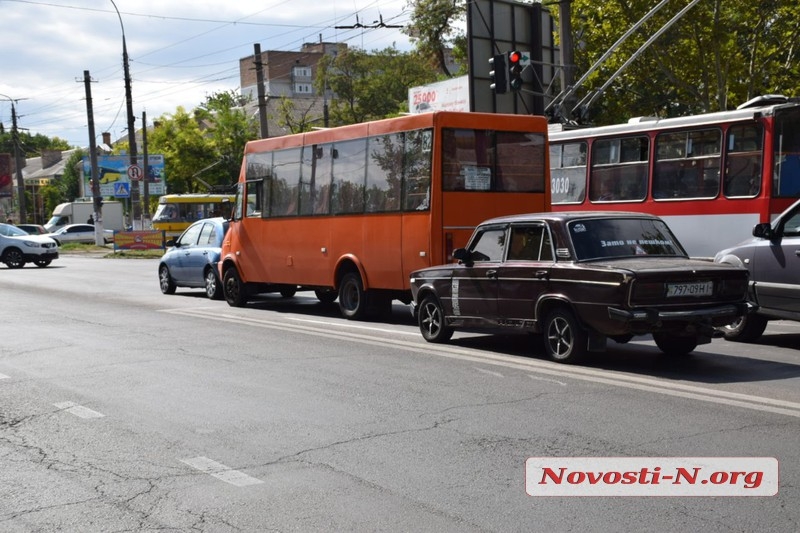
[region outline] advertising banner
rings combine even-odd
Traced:
[[[11,155],[6,153],[0,153],[0,198],[8,198],[12,196],[13,190],[13,181],[11,169]]]
[[[165,249],[165,231],[118,231],[114,233],[114,250],[134,250]]]
[[[138,168],[130,168],[130,156],[124,155],[107,155],[98,157],[98,177],[100,185],[100,194],[105,197],[115,196],[120,189],[117,185],[121,183],[131,183],[131,176],[134,176],[133,187],[139,187],[142,193],[141,180],[136,179],[142,172],[138,169],[143,169],[143,158],[138,155],[137,162]],[[150,195],[159,196],[166,193],[165,180],[165,163],[163,155],[148,155],[148,191]],[[91,180],[91,165],[90,160],[88,156],[83,158],[84,186],[85,195],[90,196],[92,191]]]
[[[410,88],[408,92],[409,98],[409,112],[413,114],[437,111],[459,111],[466,112],[470,111],[469,86],[468,76],[462,76],[444,81]]]

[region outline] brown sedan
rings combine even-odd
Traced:
[[[685,355],[715,336],[715,329],[745,315],[748,272],[743,268],[689,258],[666,224],[656,216],[623,212],[575,212],[518,215],[487,220],[476,229],[466,248],[454,250],[455,263],[419,270],[411,274],[412,307],[424,338],[431,342],[447,342],[455,329],[478,331],[543,333],[547,355],[558,362],[576,362],[589,352],[605,350],[607,337],[623,343],[638,335],[652,334],[657,346],[666,354]]]

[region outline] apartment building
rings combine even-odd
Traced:
[[[319,61],[326,55],[335,55],[347,49],[347,43],[337,43],[319,42],[317,43],[304,43],[299,52],[268,50],[260,53],[263,74],[268,118],[269,136],[283,135],[290,132],[280,126],[275,119],[280,99],[286,97],[295,103],[296,112],[307,116],[321,119],[323,115],[324,95],[318,94],[313,85]],[[240,59],[240,90],[242,95],[251,100],[247,107],[256,113],[258,109],[258,95],[256,61],[255,54]]]

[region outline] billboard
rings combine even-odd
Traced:
[[[11,155],[6,153],[0,153],[0,198],[7,198],[12,197],[13,191],[13,185],[11,161]]]
[[[445,111],[459,111],[470,112],[469,89],[469,76],[463,76],[435,83],[410,88],[408,94],[409,112],[413,114],[444,110]]]
[[[131,184],[128,169],[130,165],[130,155],[104,155],[97,157],[98,177],[100,188],[100,194],[105,197],[114,196],[120,185],[127,183],[130,190]],[[165,163],[163,155],[148,155],[148,191],[150,195],[162,195],[166,193],[165,176]],[[91,179],[91,162],[88,156],[83,156],[84,189],[86,197],[91,195],[92,188]],[[143,156],[137,156],[137,163],[141,168],[143,161]],[[139,186],[141,181],[133,181],[133,187]]]

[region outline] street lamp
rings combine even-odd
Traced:
[[[132,103],[131,80],[129,66],[129,60],[126,43],[124,27],[120,13],[114,1],[110,0],[116,11],[119,19],[122,33],[123,57],[123,64],[125,87],[127,111],[128,140],[129,146],[130,165],[134,167],[137,163],[137,154],[134,118]],[[133,205],[138,199],[138,195],[133,192],[138,193],[138,185],[135,189],[131,183],[131,200]]]

